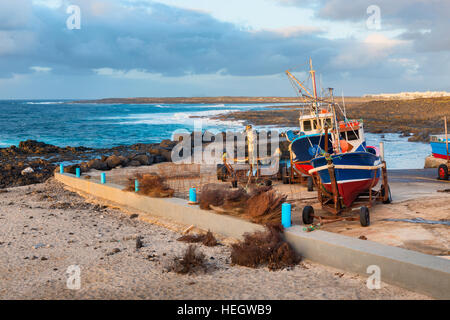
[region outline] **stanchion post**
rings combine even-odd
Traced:
[[[188,203],[191,204],[198,204],[197,199],[196,189],[197,188],[194,187],[190,188],[189,193],[189,199]]]
[[[291,204],[289,203],[283,203],[282,206],[282,224],[284,228],[288,228],[291,227]]]

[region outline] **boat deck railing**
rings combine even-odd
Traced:
[[[442,135],[431,135],[430,137],[430,141],[433,142],[446,142],[446,138],[445,134],[440,134]],[[449,141],[450,143],[450,138]]]

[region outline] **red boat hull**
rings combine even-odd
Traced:
[[[313,166],[310,164],[306,164],[294,163],[295,168],[303,174],[306,175],[310,176],[309,171],[309,170],[313,169]]]
[[[447,155],[440,154],[434,153],[433,152],[433,157],[447,160]]]
[[[350,181],[346,181],[338,184],[338,189],[340,195],[343,199],[345,206],[350,207],[351,205],[356,199],[360,194],[368,191],[372,185],[374,179],[363,179],[365,180]],[[332,192],[331,183],[328,183],[323,185],[327,191],[331,193]],[[379,179],[380,178],[376,178],[374,185],[378,184]]]

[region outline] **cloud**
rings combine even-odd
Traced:
[[[317,69],[332,86],[339,87],[345,81],[362,91],[362,79],[384,79],[379,86],[388,85],[390,77],[409,79],[419,75],[433,83],[446,83],[431,74],[435,72],[450,72],[448,64],[450,46],[447,34],[448,28],[449,5],[440,0],[429,2],[419,0],[377,1],[381,9],[383,30],[397,31],[396,36],[364,30],[357,36],[343,36],[338,39],[325,36],[328,28],[338,27],[351,21],[365,29],[366,9],[373,1],[364,0],[356,2],[337,0],[304,1],[300,0],[272,0],[284,5],[314,8],[318,21],[334,22],[318,26],[297,25],[275,29],[246,30],[234,24],[217,20],[206,12],[170,6],[150,1],[112,0],[19,0],[0,2],[0,78],[19,79],[17,75],[29,75],[28,80],[39,78],[41,87],[47,82],[50,89],[62,79],[72,87],[89,91],[100,78],[102,85],[109,83],[116,88],[124,88],[126,84],[136,86],[137,81],[146,81],[163,90],[154,83],[176,84],[182,93],[186,87],[198,93],[203,87],[212,89],[211,79],[224,86],[223,91],[233,87],[234,92],[258,92],[266,90],[268,95],[278,94],[272,91],[276,86],[267,85],[269,80],[278,79],[284,70],[297,66],[297,70],[305,70],[307,58],[312,57]],[[68,30],[66,26],[67,15],[66,10],[69,4],[81,6],[81,30]],[[236,83],[244,83],[248,87],[237,88]],[[253,87],[248,85],[255,80]],[[214,87],[216,93],[220,88]]]
[[[47,73],[51,71],[52,69],[53,68],[45,67],[37,66],[33,66],[29,68],[37,73]]]
[[[208,74],[224,70],[232,75],[262,75],[275,74],[312,55],[317,55],[317,60],[327,61],[331,50],[319,52],[318,48],[330,46],[329,40],[319,37],[317,28],[307,27],[298,27],[282,30],[245,31],[230,23],[221,22],[204,13],[148,2],[109,2],[98,0],[90,1],[81,0],[73,2],[81,7],[81,30],[68,30],[64,25],[69,15],[65,12],[65,6],[55,6],[48,3],[34,6],[31,20],[21,37],[0,31],[0,56],[21,53],[15,57],[10,59],[18,61],[28,69],[34,65],[49,65],[55,73],[90,73],[92,69],[141,70],[152,73],[158,73],[168,76],[180,76],[186,74]],[[0,75],[11,74],[13,70],[7,70]]]
[[[364,21],[370,16],[367,13],[367,8],[372,5],[377,5],[380,9],[382,30],[402,30],[400,38],[414,40],[416,49],[420,51],[450,51],[450,37],[448,37],[448,31],[450,28],[450,1],[446,0],[435,0],[431,1],[427,0],[378,0],[374,2],[373,0],[361,0],[357,1],[337,0],[273,0],[285,5],[304,7],[314,7],[316,10],[316,17],[336,21]]]
[[[275,33],[285,38],[298,37],[303,35],[320,34],[324,32],[325,31],[321,28],[313,26],[290,26],[292,27],[288,27],[273,29],[262,29],[262,30]]]

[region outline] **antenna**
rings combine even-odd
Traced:
[[[342,94],[343,108],[344,118],[345,118],[344,120],[348,119],[347,118],[346,111],[345,102],[343,90],[342,89]]]

